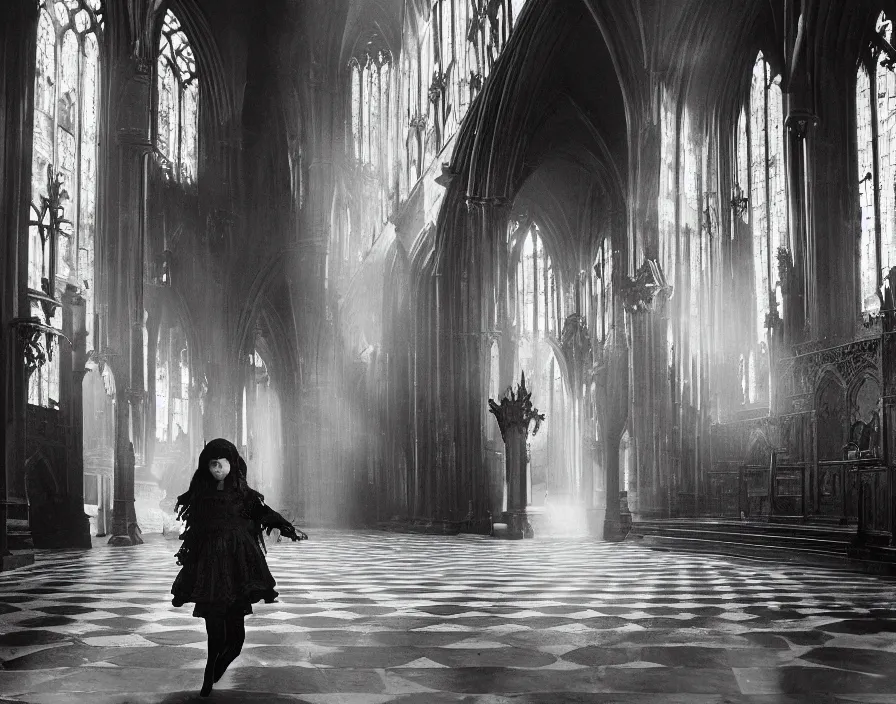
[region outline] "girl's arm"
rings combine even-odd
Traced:
[[[307,539],[307,535],[294,527],[291,523],[278,513],[266,505],[264,503],[260,495],[256,494],[253,498],[251,517],[266,530],[269,536],[273,529],[278,529],[282,535],[288,537],[294,541]]]

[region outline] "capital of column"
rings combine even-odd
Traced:
[[[123,127],[118,129],[116,137],[119,145],[130,148],[142,154],[154,152],[154,144],[148,137],[144,128],[128,127]]]
[[[819,122],[819,117],[809,110],[793,109],[788,115],[785,122],[787,129],[799,139],[805,139],[808,133],[809,127],[816,127]]]
[[[510,203],[508,198],[501,196],[466,196],[465,201],[468,211],[472,212],[478,210],[485,211],[491,209],[506,208]]]
[[[643,311],[654,312],[673,294],[673,287],[669,285],[658,261],[651,259],[646,259],[633,278],[625,277],[620,288],[626,310],[633,313]]]

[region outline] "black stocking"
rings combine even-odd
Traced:
[[[205,618],[208,641],[208,651],[207,662],[204,673],[203,684],[199,695],[206,697],[210,695],[215,677],[215,664],[225,647],[227,638],[227,622],[223,616],[211,616]]]
[[[227,613],[226,624],[227,641],[226,646],[215,667],[215,674],[214,681],[217,682],[223,675],[229,666],[239,655],[245,640],[245,633],[244,614],[241,612],[232,613]]]

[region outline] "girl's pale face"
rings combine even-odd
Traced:
[[[230,472],[230,462],[225,458],[211,460],[209,464],[209,469],[211,473],[217,481],[222,481],[227,477]]]

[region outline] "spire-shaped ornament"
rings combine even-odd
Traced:
[[[510,388],[499,404],[492,399],[489,399],[490,412],[496,417],[505,445],[504,511],[503,519],[507,526],[509,537],[516,538],[530,538],[534,536],[527,512],[530,501],[528,494],[528,439],[530,426],[534,420],[533,436],[537,433],[546,416],[533,406],[531,398],[532,394],[527,388],[524,372],[515,394]]]

